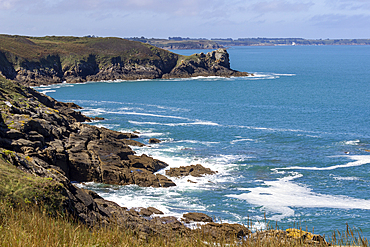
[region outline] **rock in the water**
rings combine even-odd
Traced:
[[[154,138],[150,138],[149,141],[150,144],[157,144],[161,142],[161,140]]]
[[[181,177],[191,175],[195,177],[200,177],[204,175],[212,175],[218,173],[216,172],[211,170],[211,169],[203,167],[202,165],[198,164],[197,165],[185,166],[187,167],[182,166],[178,168],[170,168],[170,170],[166,170],[166,175],[173,177]]]

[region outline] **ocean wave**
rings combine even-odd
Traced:
[[[187,126],[198,125],[215,126],[219,126],[219,124],[211,122],[205,121],[194,122],[184,123],[168,123],[150,122],[145,122],[135,121],[129,120],[128,122],[133,124],[140,125],[156,125],[169,126],[173,127],[180,126]]]
[[[253,76],[247,77],[247,79],[254,80],[269,79],[269,80],[273,79],[277,79],[281,77],[282,76],[296,76],[296,74],[290,73],[278,73],[260,72],[253,72],[251,73],[255,75]]]
[[[295,166],[283,168],[277,168],[275,169],[284,170],[309,170],[318,171],[333,170],[341,168],[346,168],[360,166],[367,164],[370,164],[370,155],[355,155],[351,156],[335,156],[338,157],[346,157],[356,161],[351,162],[341,165],[337,165],[326,167],[307,167]]]
[[[278,214],[271,217],[268,219],[278,221],[286,217],[294,216],[294,211],[292,208],[296,207],[305,208],[326,208],[349,209],[361,209],[370,210],[370,200],[360,199],[344,196],[339,196],[327,195],[313,192],[310,188],[293,182],[293,180],[302,176],[303,175],[295,172],[287,176],[274,181],[264,181],[261,187],[251,188],[240,188],[239,191],[248,191],[248,193],[244,193],[237,195],[226,195],[229,197],[244,200],[253,205],[262,206],[267,211]]]
[[[245,138],[241,138],[243,139],[237,139],[230,142],[230,144],[234,144],[240,142],[255,142],[256,140]]]
[[[360,179],[357,177],[344,177],[338,176],[334,176],[332,177],[336,180],[349,181],[355,181]]]
[[[148,113],[136,112],[118,111],[119,112],[111,111],[106,112],[108,113],[115,114],[130,115],[147,116],[151,117],[166,118],[177,119],[186,120],[190,120],[187,118],[177,116],[165,115],[154,114]]]
[[[206,141],[190,140],[181,140],[177,141],[174,141],[174,143],[184,143],[199,144],[208,145],[206,146],[214,144],[218,144],[221,142],[214,142]]]
[[[43,90],[39,92],[41,93],[46,94],[49,93],[53,93],[57,91],[55,90],[49,89],[51,90]]]
[[[354,140],[350,141],[344,141],[344,144],[347,145],[352,145],[356,146],[360,144],[360,140]]]

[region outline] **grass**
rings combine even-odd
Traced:
[[[42,178],[25,173],[0,157],[0,246],[110,246],[176,246],[183,247],[188,246],[192,247],[215,246],[249,246],[253,247],[282,246],[292,247],[307,246],[312,246],[302,241],[306,235],[311,237],[311,233],[298,230],[279,231],[271,228],[267,231],[260,231],[244,239],[226,238],[220,234],[215,240],[200,230],[189,236],[181,236],[174,232],[169,232],[164,236],[150,235],[113,225],[109,227],[90,228],[83,224],[75,221],[61,210],[64,197],[61,185],[49,178]],[[361,231],[352,229],[348,225],[344,232],[335,231],[330,239],[331,244],[343,246],[348,245],[369,246],[368,240],[362,237]],[[11,156],[16,154],[12,151],[1,149],[0,156]],[[328,246],[322,243],[315,246]]]
[[[13,207],[24,207],[28,205],[37,204],[41,203],[46,211],[50,214],[55,214],[60,211],[66,198],[63,194],[64,192],[64,187],[58,183],[49,178],[44,178],[29,174],[22,171],[6,161],[2,157],[16,156],[14,152],[4,149],[0,149],[0,199],[5,201]]]
[[[98,62],[103,62],[107,59],[109,60],[116,57],[121,57],[123,61],[148,62],[162,59],[164,60],[176,58],[176,54],[139,42],[116,38],[111,37],[107,38],[75,37],[52,36],[40,37],[33,37],[4,35],[0,35],[0,52],[4,53],[6,57],[14,66],[19,65],[26,61],[33,62],[39,62],[42,58],[44,63],[48,63],[52,67],[55,60],[51,58],[59,56],[63,67],[64,62],[86,60],[91,54],[96,55]]]
[[[164,246],[188,247],[222,246],[239,246],[262,247],[272,246],[277,247],[326,246],[325,244],[308,245],[299,240],[293,240],[290,238],[269,238],[253,240],[248,239],[242,240],[233,239],[229,242],[224,239],[212,240],[200,234],[190,237],[185,237],[175,236],[171,238],[155,236],[143,236],[133,231],[116,226],[103,228],[90,228],[67,217],[60,216],[51,217],[39,208],[30,206],[26,208],[15,208],[10,206],[2,201],[0,204],[0,246],[89,246],[93,247],[102,246],[128,246],[132,247],[147,246],[151,247]],[[349,241],[350,237],[341,236],[341,240],[337,239],[332,244],[340,246],[369,246],[363,240],[359,242],[353,241]],[[347,235],[352,233],[348,230]]]

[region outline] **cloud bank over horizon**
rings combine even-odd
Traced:
[[[82,36],[87,35],[129,37],[140,36],[160,38],[166,38],[170,36],[177,36],[199,38],[232,38],[255,37],[277,37],[326,38],[370,38],[370,2],[366,0],[272,0],[249,0],[245,1],[239,0],[222,1],[190,0],[184,1],[172,0],[48,0],[0,0],[0,23],[1,33],[36,36],[55,35],[65,35]]]

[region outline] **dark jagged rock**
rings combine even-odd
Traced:
[[[72,109],[81,108],[73,103],[63,103],[41,94],[29,88],[15,87],[23,97],[16,101],[9,98],[9,105],[4,104],[2,110],[3,116],[2,120],[1,143],[2,147],[45,161],[42,165],[53,168],[59,171],[72,181],[85,182],[91,181],[112,184],[136,184],[140,186],[166,187],[175,185],[172,181],[161,175],[156,175],[152,173],[169,166],[165,163],[144,155],[135,157],[135,152],[127,145],[140,146],[145,145],[131,139],[139,137],[132,133],[124,133],[79,123],[90,119]]]
[[[169,73],[163,76],[165,78],[181,78],[203,76],[222,76],[226,77],[237,76],[250,76],[251,74],[244,72],[235,71],[230,68],[230,64],[229,55],[226,49],[220,48],[218,50],[210,52],[206,54],[203,53],[191,55],[190,58],[179,59],[180,61],[176,67]]]
[[[171,177],[181,177],[191,175],[195,177],[200,177],[204,175],[212,175],[218,173],[216,172],[211,170],[211,169],[203,167],[202,165],[198,164],[197,165],[185,166],[187,167],[183,166],[176,168],[170,168],[170,170],[166,170],[166,175],[170,176]]]
[[[149,141],[150,144],[157,144],[161,142],[161,140],[154,138],[150,138]]]

